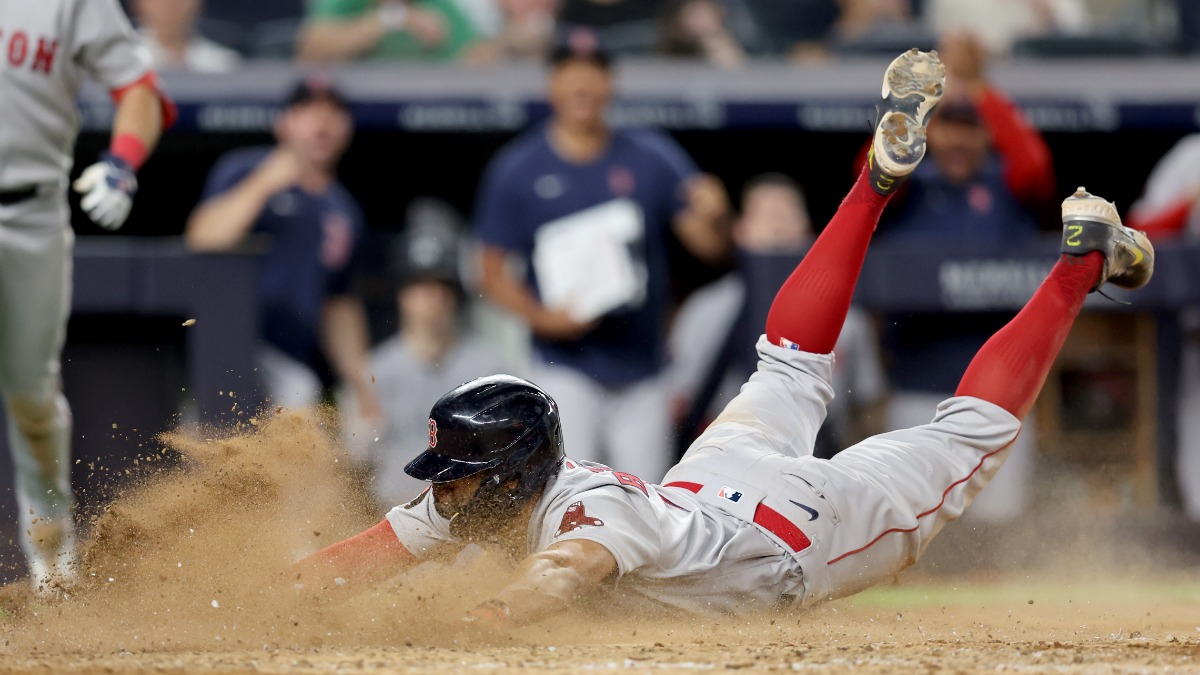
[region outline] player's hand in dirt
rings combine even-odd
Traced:
[[[110,231],[119,229],[125,222],[132,207],[132,201],[138,187],[136,175],[132,167],[123,160],[109,153],[105,153],[100,161],[88,167],[73,184],[74,191],[82,195],[81,207],[93,222]]]
[[[580,339],[598,326],[598,321],[583,322],[577,321],[566,309],[554,309],[544,308],[536,314],[531,322],[531,330],[540,337],[547,340],[568,341]]]

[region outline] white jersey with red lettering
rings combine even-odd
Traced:
[[[957,517],[999,468],[1020,428],[1019,421],[1003,409],[980,399],[959,396],[941,403],[931,424],[873,437],[826,460],[812,457],[813,444],[831,397],[832,355],[817,355],[769,344],[764,338],[758,343],[759,369],[659,486],[601,466],[567,460],[559,476],[549,483],[533,514],[528,533],[529,552],[541,551],[559,541],[584,538],[605,546],[618,562],[619,588],[674,607],[703,612],[737,612],[766,608],[789,599],[809,603],[850,594],[887,578],[914,562],[941,527]],[[449,526],[427,497],[386,516],[401,542],[419,558],[435,544],[451,540]]]
[[[596,464],[567,460],[558,476],[550,482],[535,509],[528,530],[529,552],[536,552],[562,541],[585,539],[604,545],[616,558],[622,591],[632,591],[667,605],[700,612],[735,612],[753,608],[766,608],[786,594],[794,594],[799,584],[799,571],[782,548],[763,536],[755,527],[701,506],[691,495],[676,495],[674,490],[646,484],[639,479]],[[452,540],[448,520],[438,514],[427,491],[419,501],[392,509],[386,517],[400,540],[414,555],[421,557],[438,544]]]
[[[50,183],[64,183],[72,163],[74,142],[81,122],[76,102],[85,75],[112,90],[119,90],[140,80],[150,72],[150,55],[132,29],[117,0],[0,0],[0,99],[4,106],[4,119],[0,127],[0,191]]]

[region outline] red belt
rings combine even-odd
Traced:
[[[797,553],[807,549],[811,544],[810,539],[794,524],[780,513],[760,502],[755,511],[753,522],[779,538]],[[699,493],[703,486],[697,483],[689,482],[671,482],[662,487],[678,487],[694,493]]]

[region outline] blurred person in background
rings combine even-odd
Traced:
[[[271,403],[290,408],[313,406],[321,401],[325,388],[323,359],[356,394],[361,416],[378,420],[381,410],[367,369],[368,331],[363,304],[352,292],[356,258],[365,227],[361,209],[351,194],[338,182],[335,170],[352,137],[352,121],[344,98],[328,81],[313,77],[296,84],[275,124],[276,146],[234,150],[221,158],[209,173],[201,202],[190,216],[185,233],[187,244],[196,251],[226,251],[238,246],[253,233],[269,235],[268,249],[260,261],[261,340],[258,362]]]
[[[891,219],[880,228],[880,241],[928,242],[935,244],[957,243],[991,250],[1036,239],[1039,229],[1034,209],[1054,196],[1054,175],[1051,154],[1043,136],[1029,124],[1017,107],[986,79],[986,53],[981,43],[964,33],[946,35],[939,50],[947,71],[946,94],[928,130],[928,157],[911,176]],[[929,422],[928,410],[956,387],[959,375],[985,340],[1004,322],[1004,317],[988,315],[903,314],[885,316],[883,338],[890,360],[889,379],[893,387],[886,428],[899,429]],[[1035,460],[1034,433],[1029,428],[1018,437],[1006,466],[972,511],[972,518],[1000,523],[1019,516],[1029,496],[1028,489]]]
[[[138,190],[137,173],[177,115],[176,108],[159,89],[157,77],[128,20],[116,0],[43,0],[42,2],[0,2],[0,31],[6,31],[7,59],[0,69],[0,104],[5,112],[0,128],[0,381],[8,449],[13,463],[19,539],[35,590],[48,594],[66,590],[76,577],[76,539],[71,482],[72,417],[61,379],[61,356],[71,309],[74,241],[67,186],[81,195],[80,207],[94,223],[109,232],[123,227]],[[85,77],[107,89],[114,104],[109,148],[71,184],[69,180],[81,118],[76,102]]]
[[[723,264],[728,254],[728,199],[719,180],[699,173],[689,158],[668,136],[647,130],[611,129],[604,120],[613,87],[609,55],[591,31],[577,28],[567,33],[552,53],[547,90],[553,117],[509,144],[492,160],[485,173],[476,205],[474,233],[481,244],[480,285],[486,296],[530,326],[536,363],[530,377],[558,400],[566,423],[566,441],[578,458],[611,463],[652,480],[661,477],[673,459],[667,393],[664,380],[666,319],[670,300],[669,239],[674,235],[694,257],[711,264]],[[582,292],[594,301],[598,289],[615,289],[614,302],[594,316],[582,317],[577,311],[584,300],[549,306],[542,300],[561,278],[542,278],[547,266],[560,261],[585,269],[596,262],[588,257],[604,259],[630,283],[618,288],[608,273],[598,274]],[[525,257],[527,279],[509,264],[513,256]],[[580,240],[594,235],[606,245],[600,249]],[[619,233],[621,244],[607,245]]]
[[[1083,0],[924,0],[923,14],[926,24],[938,35],[965,31],[977,36],[986,51],[994,55],[1008,54],[1011,50],[1014,42],[1021,38],[1057,34],[1081,34],[1090,27],[1089,14]]]
[[[1200,134],[1192,134],[1183,138],[1159,161],[1150,174],[1142,196],[1132,207],[1128,219],[1131,227],[1142,229],[1154,240],[1179,237],[1191,242],[1200,241]],[[1185,309],[1180,315],[1181,327],[1184,333],[1177,412],[1177,456],[1176,473],[1185,509],[1191,519],[1200,522],[1200,400],[1200,308]]]
[[[911,0],[839,0],[840,13],[835,25],[836,31],[840,37],[851,40],[859,38],[873,31],[886,30],[891,27],[913,23],[915,11]]]
[[[405,474],[403,467],[424,449],[429,432],[428,410],[444,392],[472,379],[506,370],[489,345],[463,334],[460,324],[464,295],[459,272],[459,234],[456,223],[444,217],[446,210],[441,204],[418,200],[410,207],[406,228],[392,251],[390,265],[395,287],[400,331],[377,346],[371,353],[370,366],[383,408],[382,422],[358,419],[355,411],[360,409],[353,390],[348,388],[339,399],[345,414],[347,434],[346,445],[352,456],[369,470],[374,497],[382,504],[403,504],[419,494],[428,485]]]
[[[204,37],[196,31],[196,21],[202,9],[202,0],[132,0],[131,9],[138,23],[138,32],[149,49],[155,68],[160,71],[183,70],[211,73],[223,73],[232,71],[241,63],[241,57],[237,52]]]
[[[713,65],[725,68],[733,68],[741,65],[746,59],[746,53],[727,27],[725,9],[718,0],[674,0],[667,5],[663,15],[662,33],[659,51],[667,55],[701,59]]]
[[[742,191],[742,213],[732,226],[737,270],[692,294],[680,309],[670,330],[669,345],[671,360],[668,376],[676,403],[689,410],[683,416],[681,447],[686,447],[716,413],[730,401],[757,366],[757,354],[753,348],[770,308],[773,289],[781,286],[815,239],[804,193],[793,179],[782,174],[768,173],[751,178]],[[834,349],[833,389],[835,394],[817,438],[816,456],[826,458],[866,437],[885,431],[886,382],[875,328],[868,314],[852,306]]]
[[[500,22],[495,35],[473,47],[467,56],[467,61],[473,64],[485,64],[515,60],[544,60],[553,44],[559,0],[497,0]]]
[[[313,61],[347,61],[373,58],[425,61],[452,61],[464,56],[481,37],[480,28],[456,1],[448,0],[311,0],[297,46],[298,59]]]
[[[1053,161],[1043,135],[1030,125],[1017,106],[989,81],[986,74],[987,56],[981,43],[968,33],[953,33],[943,38],[939,51],[947,70],[946,96],[927,134],[931,162],[925,162],[906,186],[902,204],[888,226],[889,232],[908,236],[955,237],[985,243],[1035,236],[1039,227],[1031,209],[1054,197]]]

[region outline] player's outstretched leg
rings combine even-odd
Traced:
[[[811,249],[777,294],[767,319],[766,332],[770,343],[813,353],[824,354],[831,353],[843,325],[871,236],[889,199],[922,160],[926,147],[926,125],[943,92],[946,72],[935,52],[923,52],[913,49],[894,59],[885,74],[873,141],[866,164],[853,187]]]
[[[1089,194],[1081,187],[1061,205],[1064,228],[1060,260],[1021,312],[982,347],[966,371],[956,395],[976,397],[994,403],[1021,419],[1029,412],[1063,344],[1087,294],[1108,283],[1127,289],[1140,288],[1148,282],[1153,272],[1154,250],[1144,234],[1123,226],[1113,203]]]

